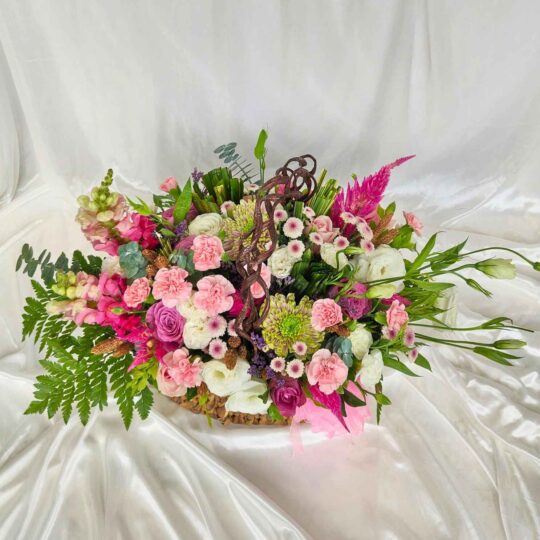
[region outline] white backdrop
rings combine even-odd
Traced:
[[[445,229],[442,246],[468,235],[472,246],[497,245],[520,247],[529,258],[540,259],[540,3],[532,1],[246,1],[52,1],[0,0],[0,407],[0,539],[278,539],[300,538],[331,539],[531,539],[540,537],[540,334],[527,335],[528,345],[517,367],[507,368],[436,346],[429,353],[435,373],[413,380],[395,374],[385,382],[394,405],[386,409],[381,427],[370,424],[362,437],[329,441],[305,432],[306,452],[292,458],[287,429],[208,428],[205,422],[160,397],[148,422],[136,422],[126,434],[114,405],[83,428],[74,418],[66,428],[59,419],[21,416],[32,394],[32,379],[39,371],[37,351],[20,341],[20,315],[24,297],[30,292],[28,279],[12,272],[22,242],[54,251],[89,248],[73,222],[76,196],[101,178],[108,167],[115,168],[118,189],[145,196],[169,175],[185,178],[195,166],[204,170],[217,165],[211,150],[234,139],[248,156],[261,126],[270,132],[268,165],[275,169],[290,156],[311,151],[331,174],[345,182],[352,172],[364,175],[404,154],[418,156],[395,172],[388,196],[423,217],[429,231]],[[511,314],[519,325],[540,330],[540,275],[518,263],[519,278],[504,286],[483,280],[495,293],[492,301],[460,287],[461,320],[464,326],[497,314]]]

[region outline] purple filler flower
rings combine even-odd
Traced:
[[[270,397],[277,407],[281,415],[289,417],[294,416],[297,407],[302,406],[306,401],[306,397],[298,381],[298,380],[287,377],[276,377],[270,381]]]
[[[158,339],[164,342],[181,342],[185,321],[184,316],[183,318],[175,308],[168,308],[160,301],[151,306],[146,315],[146,320],[148,325]]]

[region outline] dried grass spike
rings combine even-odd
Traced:
[[[109,338],[96,344],[90,351],[94,354],[107,354],[115,351],[119,347],[123,344],[122,340],[115,338]]]

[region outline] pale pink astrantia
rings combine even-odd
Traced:
[[[295,239],[301,236],[303,231],[303,222],[298,218],[292,217],[288,218],[283,227],[283,233],[289,238]]]
[[[360,247],[364,250],[365,253],[370,254],[374,252],[375,248],[374,244],[372,242],[365,239],[361,239],[360,243]]]
[[[423,228],[423,224],[421,222],[415,214],[411,212],[405,212],[404,210],[403,214],[406,221],[407,225],[409,225],[418,236],[422,235]]]
[[[356,226],[357,231],[359,232],[363,239],[367,240],[369,241],[373,239],[373,231],[367,222],[367,221],[362,218],[359,218],[357,223]]]
[[[285,359],[282,357],[276,357],[271,360],[270,364],[270,368],[274,371],[278,373],[283,372],[285,368],[286,364]]]
[[[413,349],[408,352],[408,357],[411,362],[415,362],[418,357],[418,353],[419,354],[417,349]]]
[[[338,236],[334,239],[333,244],[340,250],[346,249],[349,245],[349,241],[343,236]]]
[[[285,211],[281,205],[274,210],[274,220],[278,222],[281,222],[286,220],[288,216],[287,212]]]
[[[316,232],[312,232],[309,236],[311,242],[317,245],[322,245],[324,242],[322,237],[320,233]]]
[[[299,240],[291,240],[287,245],[287,249],[290,256],[296,259],[300,259],[302,256],[305,250],[305,245]]]
[[[401,158],[390,164],[384,166],[376,173],[364,178],[361,183],[356,179],[339,192],[330,211],[330,216],[334,225],[341,229],[345,225],[344,229],[347,235],[353,230],[353,226],[345,223],[341,216],[342,212],[348,212],[357,217],[361,217],[367,219],[374,217],[377,207],[381,201],[389,181],[392,169],[414,157],[414,155]]]
[[[209,318],[206,322],[206,330],[211,337],[221,337],[225,332],[227,328],[227,323],[224,317],[219,315]]]
[[[349,224],[356,225],[358,222],[359,218],[354,215],[350,212],[341,212],[340,217],[343,221],[344,223]]]
[[[300,341],[296,341],[292,346],[293,350],[296,354],[300,356],[304,356],[307,352],[307,344],[304,342]]]
[[[381,331],[384,338],[390,341],[392,341],[396,339],[398,334],[397,330],[393,328],[389,328],[388,326],[384,326]]]
[[[294,360],[289,361],[286,368],[287,375],[288,375],[292,378],[299,379],[303,374],[305,369],[304,364],[301,360],[297,359],[292,359]]]
[[[226,214],[230,211],[234,209],[235,207],[236,206],[234,202],[229,200],[222,203],[220,207],[220,210],[222,214]]]
[[[403,340],[404,344],[408,347],[410,348],[414,346],[415,342],[415,334],[412,328],[407,328],[404,335]]]
[[[227,347],[224,341],[218,338],[211,340],[208,346],[208,351],[210,355],[215,359],[221,359],[224,357],[227,350]]]

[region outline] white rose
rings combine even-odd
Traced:
[[[202,378],[211,393],[215,394],[221,397],[230,395],[241,390],[244,386],[251,378],[248,372],[249,366],[248,362],[244,360],[237,360],[236,366],[230,371],[223,361],[217,360],[212,360],[205,363],[202,372]]]
[[[213,336],[208,331],[206,327],[206,319],[193,318],[186,321],[183,331],[183,335],[184,345],[189,349],[203,349],[207,347]]]
[[[457,320],[457,297],[455,287],[446,289],[439,293],[438,297],[434,304],[437,308],[445,310],[444,312],[438,315],[438,318],[445,324],[451,327],[455,327]]]
[[[346,255],[344,253],[340,252],[339,248],[334,245],[329,243],[326,243],[321,246],[320,252],[322,260],[331,266],[339,270],[348,264],[348,260]]]
[[[287,246],[283,246],[275,250],[267,261],[267,264],[270,270],[271,274],[277,278],[282,279],[288,277],[296,260],[290,256]]]
[[[105,257],[102,263],[101,271],[110,275],[117,274],[122,274],[122,269],[120,265],[118,256],[108,256],[110,257]]]
[[[222,227],[223,217],[216,213],[205,213],[197,216],[188,226],[188,231],[190,235],[200,235],[202,234],[212,236],[217,236]]]
[[[271,402],[269,398],[266,403],[259,397],[266,392],[267,387],[264,383],[251,380],[242,386],[242,389],[232,394],[225,403],[225,407],[226,411],[250,414],[266,414]]]
[[[177,304],[177,309],[182,316],[187,320],[207,320],[207,315],[205,311],[196,307],[193,302],[193,293],[189,298],[183,301],[178,305]]]
[[[360,254],[353,257],[351,262],[353,267],[355,280],[364,283],[367,279],[367,275],[369,267],[369,261],[368,257],[364,254]]]
[[[351,342],[353,355],[357,358],[362,359],[368,351],[373,342],[372,334],[367,330],[365,328],[363,324],[359,324],[355,330],[349,335],[349,339]]]
[[[368,257],[369,263],[369,267],[366,276],[366,281],[373,281],[383,279],[399,277],[405,275],[405,266],[403,258],[401,254],[398,250],[386,245],[381,245],[375,249],[373,253]],[[403,288],[403,280],[393,282],[398,292]]]
[[[363,357],[360,370],[358,375],[360,378],[362,385],[369,386],[373,386],[379,382],[381,378],[384,365],[381,352],[377,350],[375,350],[370,353],[368,353]]]

